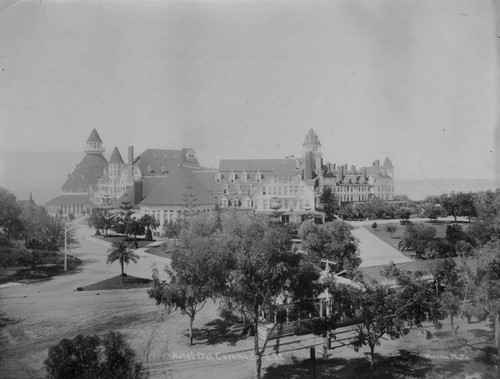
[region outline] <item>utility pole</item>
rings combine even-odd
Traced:
[[[65,232],[64,238],[65,236],[64,251],[64,271],[67,271],[67,227],[66,225],[64,230]]]
[[[315,349],[316,348],[312,347],[310,349],[310,354],[311,372],[311,378],[314,379],[316,378],[316,372],[315,353]]]

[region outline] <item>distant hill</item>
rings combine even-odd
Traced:
[[[413,200],[423,200],[426,196],[435,195],[439,195],[453,191],[458,192],[474,192],[490,190],[495,190],[496,188],[500,188],[500,184],[498,180],[484,179],[443,179],[411,180],[395,180],[395,195],[406,195]]]
[[[68,174],[72,172],[76,165],[84,156],[84,152],[0,152],[0,186],[5,188],[14,193],[19,200],[29,199],[29,194],[32,190],[34,202],[41,204],[60,194],[61,192],[60,188],[66,179]]]

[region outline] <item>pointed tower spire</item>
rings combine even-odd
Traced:
[[[124,164],[124,162],[120,153],[117,147],[115,147],[109,159],[108,163],[111,164]]]
[[[102,146],[103,141],[101,139],[98,133],[95,128],[91,131],[91,132],[87,140],[86,147],[84,151],[85,153],[96,154],[100,154],[104,153],[105,149]]]

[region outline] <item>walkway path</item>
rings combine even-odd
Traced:
[[[359,247],[362,262],[360,266],[361,268],[366,267],[385,265],[392,261],[397,264],[412,262],[413,260],[409,258],[379,238],[374,235],[363,227],[359,227],[352,230],[352,234],[360,240]]]

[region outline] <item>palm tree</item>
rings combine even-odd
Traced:
[[[121,266],[121,282],[123,285],[124,275],[125,275],[124,270],[124,265],[126,262],[127,266],[131,260],[134,264],[139,260],[139,256],[137,255],[131,250],[128,247],[123,241],[119,242],[114,242],[112,248],[108,249],[108,253],[107,264],[110,264],[118,260]]]
[[[67,246],[78,244],[77,233],[73,227],[68,228],[62,220],[54,218],[47,218],[39,229],[36,238],[43,249],[51,251],[58,251],[64,248],[66,242]]]

